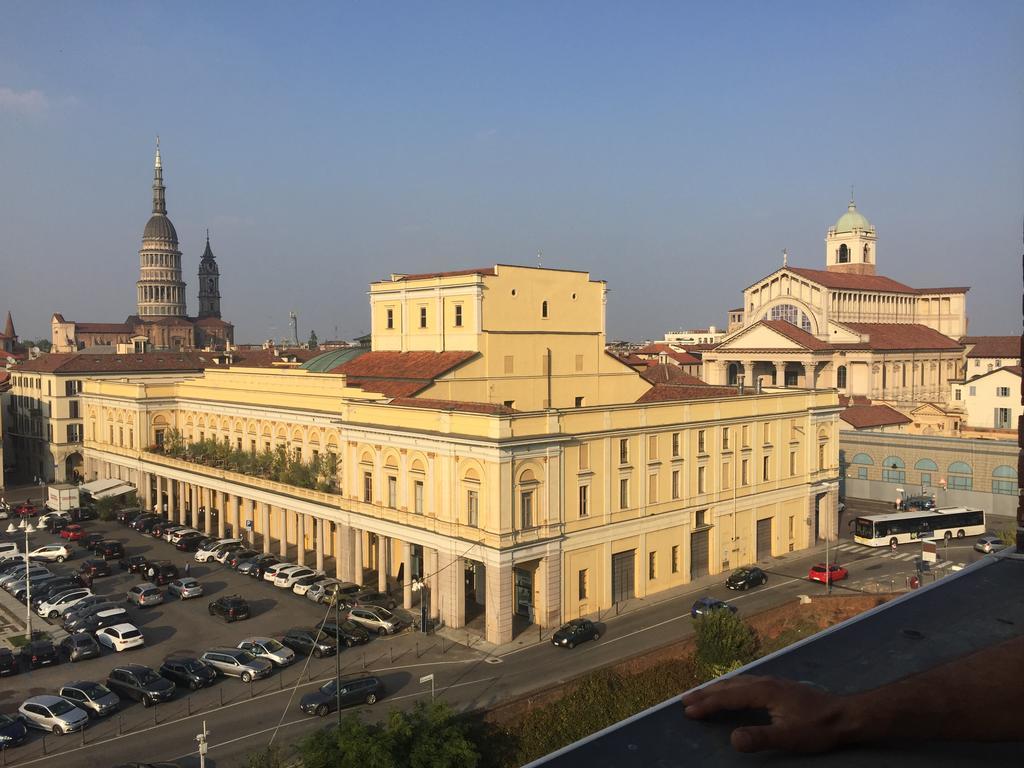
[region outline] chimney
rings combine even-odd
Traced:
[[[737,377],[737,382],[738,394],[743,395],[745,391],[744,382],[744,378],[745,378],[744,374],[739,374]]]

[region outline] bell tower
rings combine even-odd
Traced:
[[[210,245],[208,229],[207,232],[206,243],[198,271],[199,285],[199,305],[198,318],[209,317],[221,319],[219,283],[219,269]]]
[[[875,227],[859,212],[851,195],[848,209],[828,231],[826,237],[826,267],[828,271],[868,275],[876,275],[876,247],[877,237]]]

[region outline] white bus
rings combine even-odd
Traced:
[[[918,540],[959,538],[984,534],[986,530],[985,511],[961,506],[934,510],[863,516],[854,520],[854,542],[869,546],[893,546]]]

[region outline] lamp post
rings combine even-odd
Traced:
[[[23,530],[25,541],[25,552],[24,556],[25,562],[26,594],[26,640],[30,642],[32,638],[31,617],[32,612],[31,605],[31,585],[28,571],[30,563],[29,558],[29,535],[36,530],[30,522],[27,523],[23,518],[16,529],[13,522],[9,524],[6,533],[10,535],[16,534],[18,529]]]
[[[415,592],[423,592],[420,596],[420,631],[426,635],[428,627],[429,589],[424,578],[418,579],[413,579],[411,586],[411,590]]]

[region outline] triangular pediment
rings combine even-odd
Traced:
[[[861,342],[862,338],[861,334],[856,332],[844,325],[833,321],[829,321],[828,326],[829,343],[840,344],[853,344]]]
[[[932,403],[925,403],[911,410],[911,414],[917,416],[927,415],[942,416],[946,415],[947,412]]]
[[[762,323],[757,323],[739,330],[716,347],[716,351],[727,351],[731,349],[743,350],[748,349],[777,349],[782,350],[805,351],[806,347],[787,337],[778,331]]]

